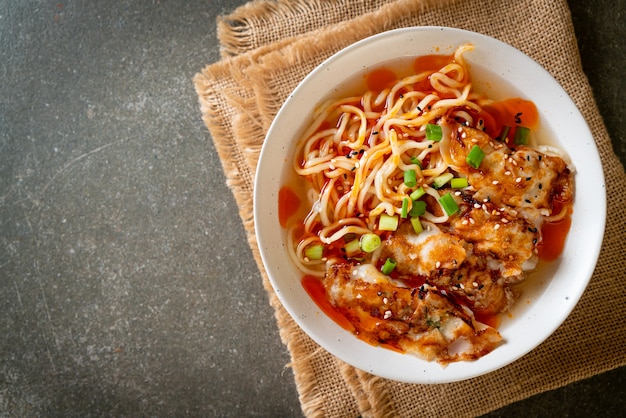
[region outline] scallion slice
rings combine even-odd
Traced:
[[[374,251],[379,248],[381,244],[381,240],[379,236],[373,233],[368,233],[361,236],[360,243],[360,248],[365,252],[370,253]]]
[[[421,233],[423,231],[423,227],[422,225],[419,217],[414,217],[412,218],[411,219],[411,223],[413,227],[414,232],[417,234]]]
[[[404,171],[404,184],[408,187],[414,187],[417,183],[415,170],[411,169]]]
[[[454,199],[450,193],[451,192],[449,192],[439,198],[439,202],[448,216],[452,216],[454,214],[459,211],[459,207]]]
[[[409,210],[408,208],[410,199],[407,197],[405,197],[402,202],[401,214],[401,218],[403,218],[403,219],[407,217]]]
[[[409,216],[413,217],[422,216],[426,211],[426,202],[424,201],[413,201],[413,205],[410,211],[409,212]]]
[[[411,156],[410,159],[411,163],[416,165],[421,169],[423,169],[422,162],[415,156]]]
[[[506,139],[510,131],[511,127],[507,125],[506,125],[502,127],[504,128],[503,129],[499,138],[498,139],[503,142],[507,140]]]
[[[530,129],[526,127],[522,126],[518,126],[517,125],[514,139],[514,143],[517,145],[528,145],[530,134]]]
[[[427,140],[431,140],[436,142],[441,141],[443,136],[442,134],[442,130],[441,126],[433,124],[428,124],[427,123],[425,133],[426,131],[426,138]]]
[[[425,191],[423,187],[421,186],[415,190],[410,194],[410,198],[414,201],[418,199],[424,195],[425,193]]]
[[[359,239],[353,239],[353,240],[347,243],[344,247],[345,254],[349,257],[352,257],[357,254],[361,252],[361,248],[360,244]]]
[[[452,173],[445,173],[438,176],[433,179],[433,186],[435,189],[439,189],[446,185],[454,176]]]
[[[466,158],[466,160],[467,164],[476,169],[479,167],[485,155],[484,151],[478,145],[474,145],[468,154]]]
[[[394,215],[388,215],[384,213],[380,215],[379,222],[379,229],[385,231],[396,231],[398,226],[398,217]]]
[[[467,178],[463,177],[458,177],[460,178],[455,178],[451,179],[450,183],[452,188],[455,189],[462,189],[468,187],[469,185]]]
[[[395,268],[398,262],[388,257],[381,269],[382,273],[386,275],[389,275]]]
[[[318,260],[322,259],[323,255],[323,245],[321,244],[312,244],[305,248],[305,256],[310,260]]]

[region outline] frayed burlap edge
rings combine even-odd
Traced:
[[[389,0],[361,0],[357,1],[333,0],[280,0],[276,1],[253,1],[242,6],[227,16],[218,18],[217,27],[217,34],[220,41],[220,50],[222,57],[235,56],[284,39],[294,37],[318,29],[323,26],[336,24],[375,10],[389,2]],[[310,16],[319,16],[312,20]]]

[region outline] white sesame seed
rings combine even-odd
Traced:
[[[388,319],[392,316],[392,312],[390,310],[386,310],[388,311],[385,311],[384,315],[384,319]]]
[[[358,276],[358,269],[357,271],[356,269],[352,271],[352,275],[356,276],[357,274]]]
[[[473,218],[469,218],[469,221],[472,225],[475,224],[475,220]]]
[[[467,136],[468,135],[464,132],[461,134],[461,138],[465,139]]]
[[[495,224],[494,229],[496,230],[500,228],[500,224]]]
[[[523,180],[521,179],[523,178],[519,177],[515,179],[516,183],[519,183]]]
[[[460,282],[459,286],[462,290],[463,289],[465,288],[462,282],[461,284]]]
[[[383,303],[386,304],[388,303],[388,298],[384,297],[383,299]]]
[[[472,282],[472,284],[474,287],[478,287],[478,283],[476,282]]]
[[[460,133],[464,131],[463,130],[462,127],[460,127],[456,130]]]
[[[497,180],[496,180],[492,181],[493,186],[494,185],[496,185],[500,182]]]
[[[441,266],[441,262],[439,261],[437,261],[435,265],[436,268],[440,268]]]
[[[482,206],[478,203],[475,203],[474,206],[474,208],[478,209]]]
[[[308,263],[310,260],[309,258],[305,256],[303,259],[304,261]]]
[[[506,223],[510,222],[509,221],[509,220],[505,218],[501,218],[501,222]]]
[[[362,297],[362,296],[360,293],[356,295],[356,299],[361,299]]]
[[[486,205],[484,204],[483,203],[482,208],[485,212],[488,212],[488,209]]]
[[[461,194],[461,192],[460,191],[456,191],[454,194],[456,195],[454,196],[460,196]]]
[[[511,172],[509,171],[505,171],[505,173],[504,174],[508,176],[509,175],[511,175]]]

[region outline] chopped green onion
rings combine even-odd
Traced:
[[[427,140],[431,140],[437,142],[442,140],[443,135],[441,126],[433,124],[427,124],[426,129],[426,138]]]
[[[425,191],[423,187],[421,186],[418,188],[410,194],[410,198],[415,201],[416,200],[423,196],[425,193]]]
[[[439,189],[446,185],[454,176],[452,173],[445,173],[438,176],[433,179],[433,187],[437,189]]]
[[[504,128],[503,129],[501,134],[499,138],[497,138],[501,141],[506,141],[506,139],[508,135],[511,128],[511,127],[507,125],[502,127]]]
[[[479,167],[485,155],[484,151],[477,145],[474,145],[468,154],[466,158],[466,160],[467,164],[476,169]]]
[[[417,183],[415,170],[411,169],[404,171],[404,184],[408,187],[414,187]]]
[[[467,178],[463,177],[459,177],[461,178],[455,178],[451,179],[450,183],[452,188],[455,189],[462,189],[468,187],[469,185]]]
[[[365,252],[370,253],[374,251],[381,246],[381,240],[379,236],[373,233],[368,233],[361,236],[360,243],[360,248]]]
[[[318,260],[322,259],[323,253],[323,245],[321,244],[312,244],[314,245],[309,245],[305,250],[305,256],[310,260]]]
[[[527,145],[529,140],[530,133],[530,129],[526,127],[521,126],[517,126],[514,139],[514,143],[517,145]]]
[[[406,218],[409,210],[408,208],[410,199],[407,197],[405,197],[402,202],[401,214],[401,218]]]
[[[386,275],[389,275],[395,268],[397,264],[393,259],[389,258],[388,257],[381,269],[382,273]]]
[[[354,239],[346,244],[344,247],[345,254],[349,257],[352,257],[357,254],[361,252],[361,249],[359,239]]]
[[[413,156],[410,158],[411,163],[416,165],[421,169],[423,169],[422,163],[417,157]]]
[[[398,219],[395,215],[391,215],[391,216],[384,213],[380,215],[379,224],[379,228],[380,230],[389,231],[396,231],[396,230],[398,226]]]
[[[409,214],[411,217],[415,217],[423,215],[426,211],[426,202],[424,201],[414,201],[411,210],[410,209]]]
[[[413,227],[414,232],[417,234],[421,233],[423,231],[423,227],[419,218],[420,217],[414,217],[412,218],[411,219],[411,223]]]
[[[448,216],[452,216],[454,214],[458,211],[459,211],[459,207],[456,203],[450,192],[449,192],[439,198],[439,202]]]

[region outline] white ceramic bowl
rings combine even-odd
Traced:
[[[271,126],[262,149],[255,181],[254,198],[254,218],[261,255],[272,285],[285,308],[304,331],[325,349],[351,365],[378,376],[413,383],[439,383],[457,381],[484,374],[505,366],[529,352],[549,337],[569,315],[585,289],[595,267],[603,237],[606,213],[605,183],[599,155],[590,131],[579,111],[562,87],[540,66],[518,50],[493,38],[463,30],[440,27],[415,27],[385,32],[353,44],[325,61],[305,78],[287,99]],[[360,340],[328,318],[311,299],[300,284],[302,275],[290,261],[287,251],[285,230],[278,223],[278,191],[293,174],[291,166],[295,144],[310,121],[314,106],[340,89],[342,84],[369,69],[390,60],[436,53],[451,54],[459,44],[472,43],[476,49],[464,55],[471,67],[473,79],[495,99],[519,96],[534,102],[540,113],[541,135],[551,137],[559,148],[565,150],[576,168],[576,190],[571,228],[561,257],[530,280],[510,315],[503,320],[499,328],[505,342],[491,353],[475,361],[453,363],[444,368],[436,362],[427,362],[413,356],[370,345]]]

